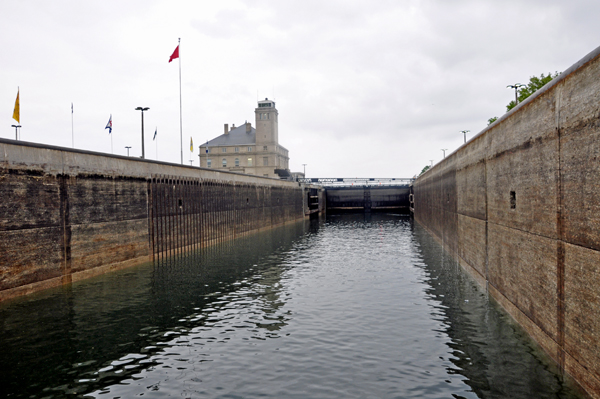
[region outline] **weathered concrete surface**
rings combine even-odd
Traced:
[[[287,181],[119,156],[108,155],[3,139],[0,141],[0,300],[62,284],[151,260],[154,256],[164,256],[300,219],[310,212],[304,202],[307,193],[314,188]],[[317,201],[314,205],[318,211],[323,205]]]
[[[574,377],[594,398],[600,398],[600,103],[600,48],[594,51],[427,172],[414,183],[414,218],[430,231],[489,292],[565,371]]]

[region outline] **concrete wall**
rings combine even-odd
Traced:
[[[148,261],[157,256],[167,256],[179,251],[202,246],[303,218],[309,211],[304,209],[303,200],[309,188],[292,182],[111,155],[101,154],[0,139],[0,300],[85,278],[112,270]]]
[[[600,49],[590,54],[424,174],[414,184],[415,219],[433,234],[489,292],[565,371],[574,377],[594,398],[600,398],[600,222]]]

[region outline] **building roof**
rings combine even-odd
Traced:
[[[199,146],[201,147],[205,147],[208,145],[209,147],[216,146],[227,146],[250,145],[255,145],[256,141],[256,130],[252,126],[247,134],[246,129],[246,123],[241,125],[230,130],[228,134],[223,134]]]

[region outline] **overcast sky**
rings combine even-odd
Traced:
[[[443,156],[441,149],[456,150],[463,142],[462,130],[470,130],[469,138],[483,129],[490,117],[502,115],[515,93],[506,85],[527,82],[530,76],[564,70],[600,45],[600,2],[593,0],[388,0],[356,1],[352,0],[158,1],[79,1],[5,0],[0,3],[0,138],[15,139],[13,107],[20,86],[22,140],[72,148],[71,102],[73,106],[74,148],[111,153],[111,137],[105,127],[112,113],[113,125],[112,142],[114,154],[126,155],[125,146],[131,146],[131,156],[141,156],[140,113],[135,107],[151,107],[145,114],[146,158],[180,163],[179,90],[179,62],[167,63],[181,37],[181,54],[184,163],[198,165],[198,145],[221,134],[225,123],[238,125],[253,120],[257,99],[275,99],[279,112],[279,143],[289,150],[291,171],[301,171],[305,163],[307,177],[412,177],[431,161],[438,162]],[[189,150],[190,136],[196,148],[192,155]],[[157,142],[151,139],[157,127]]]

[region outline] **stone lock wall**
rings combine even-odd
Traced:
[[[304,218],[308,211],[304,209],[303,200],[308,188],[292,182],[110,155],[94,153],[0,139],[0,301],[42,289],[67,283],[176,253]]]
[[[600,48],[594,51],[420,177],[414,184],[414,218],[433,234],[489,292],[565,371],[574,377],[593,397],[600,398],[600,81]]]

